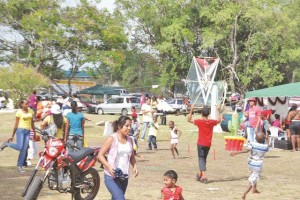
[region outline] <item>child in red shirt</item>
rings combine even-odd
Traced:
[[[179,186],[175,185],[175,184],[177,181],[178,176],[176,172],[172,170],[168,170],[164,175],[164,180],[165,186],[161,191],[161,200],[184,200],[183,196],[182,195],[182,188]]]
[[[202,119],[198,119],[194,120],[192,118],[192,114],[194,109],[194,105],[191,105],[191,110],[188,116],[188,122],[192,123],[198,127],[198,140],[197,144],[198,154],[199,168],[199,172],[196,177],[196,180],[201,182],[206,183],[208,182],[206,172],[206,159],[208,155],[211,145],[213,131],[213,127],[217,125],[221,120],[221,117],[219,108],[217,109],[218,113],[218,120],[207,119],[210,113],[209,107],[205,106],[203,107],[201,111]]]

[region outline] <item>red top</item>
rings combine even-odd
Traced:
[[[218,121],[216,120],[207,120],[197,119],[199,120],[194,120],[194,123],[197,127],[198,125],[198,141],[197,143],[198,145],[210,147],[211,145],[213,129],[214,126],[218,124]]]
[[[172,190],[166,187],[164,187],[161,191],[164,195],[164,200],[180,200],[180,198],[182,195],[182,188],[179,186],[175,185],[175,189],[174,194]]]
[[[258,117],[261,116],[261,109],[258,107],[254,106],[254,107],[251,108],[251,106],[248,111],[249,115],[248,114],[249,120],[249,124],[251,128],[255,128],[258,122]]]
[[[260,113],[262,114],[264,118],[268,118],[267,117],[272,115],[272,110],[264,110]]]

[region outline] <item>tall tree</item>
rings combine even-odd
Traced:
[[[231,1],[213,0],[209,1],[204,0],[178,1],[165,0],[159,1],[133,0],[117,0],[117,7],[131,26],[127,26],[133,42],[139,47],[150,49],[152,54],[157,57],[161,67],[161,74],[160,82],[173,84],[175,79],[186,77],[192,56],[216,56],[221,58],[221,67],[218,73],[218,78],[227,80],[231,86],[231,90],[235,91],[235,86],[239,91],[244,92],[251,88],[259,88],[281,83],[288,74],[287,69],[293,69],[299,61],[297,57],[299,53],[299,21],[299,15],[296,11],[299,6],[299,1],[288,1],[266,0],[259,1],[253,0],[247,1],[243,0]],[[290,26],[289,30],[285,32],[286,26]]]
[[[121,26],[116,18],[106,10],[100,10],[92,3],[86,0],[82,0],[75,7],[61,6],[62,1],[56,0],[31,0],[27,1],[19,0],[14,0],[8,1],[4,0],[0,0],[0,25],[14,32],[18,35],[18,40],[14,41],[4,38],[0,39],[0,50],[5,56],[0,57],[4,63],[16,62],[20,62],[33,67],[38,71],[45,72],[53,77],[58,69],[62,67],[61,62],[68,63],[71,73],[69,77],[69,84],[79,69],[88,68],[96,68],[105,65],[109,67],[112,72],[120,76],[120,71],[124,58],[123,50],[126,48],[127,38]]]

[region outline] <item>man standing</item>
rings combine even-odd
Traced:
[[[261,110],[260,108],[256,106],[256,99],[253,97],[248,99],[249,109],[244,113],[245,117],[248,117],[249,119],[249,126],[247,130],[248,135],[248,139],[250,142],[254,142],[255,140],[255,135],[256,135],[260,132],[261,128]]]
[[[29,101],[29,106],[33,111],[34,112],[33,117],[33,121],[37,120],[36,119],[37,103],[37,98],[36,91],[35,89],[31,95],[30,94]]]
[[[141,140],[144,141],[145,136],[147,129],[147,128],[152,121],[153,121],[153,117],[152,115],[154,111],[153,109],[152,111],[152,108],[150,104],[151,102],[150,98],[146,97],[145,99],[146,103],[143,104],[141,108],[141,111],[143,115],[143,126],[144,126],[142,134]]]

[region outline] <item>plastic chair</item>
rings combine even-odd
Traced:
[[[275,139],[279,139],[278,135],[279,131],[279,128],[275,126],[270,126],[269,129],[270,133],[269,140],[269,144],[272,144],[272,148],[274,148],[274,143]]]

